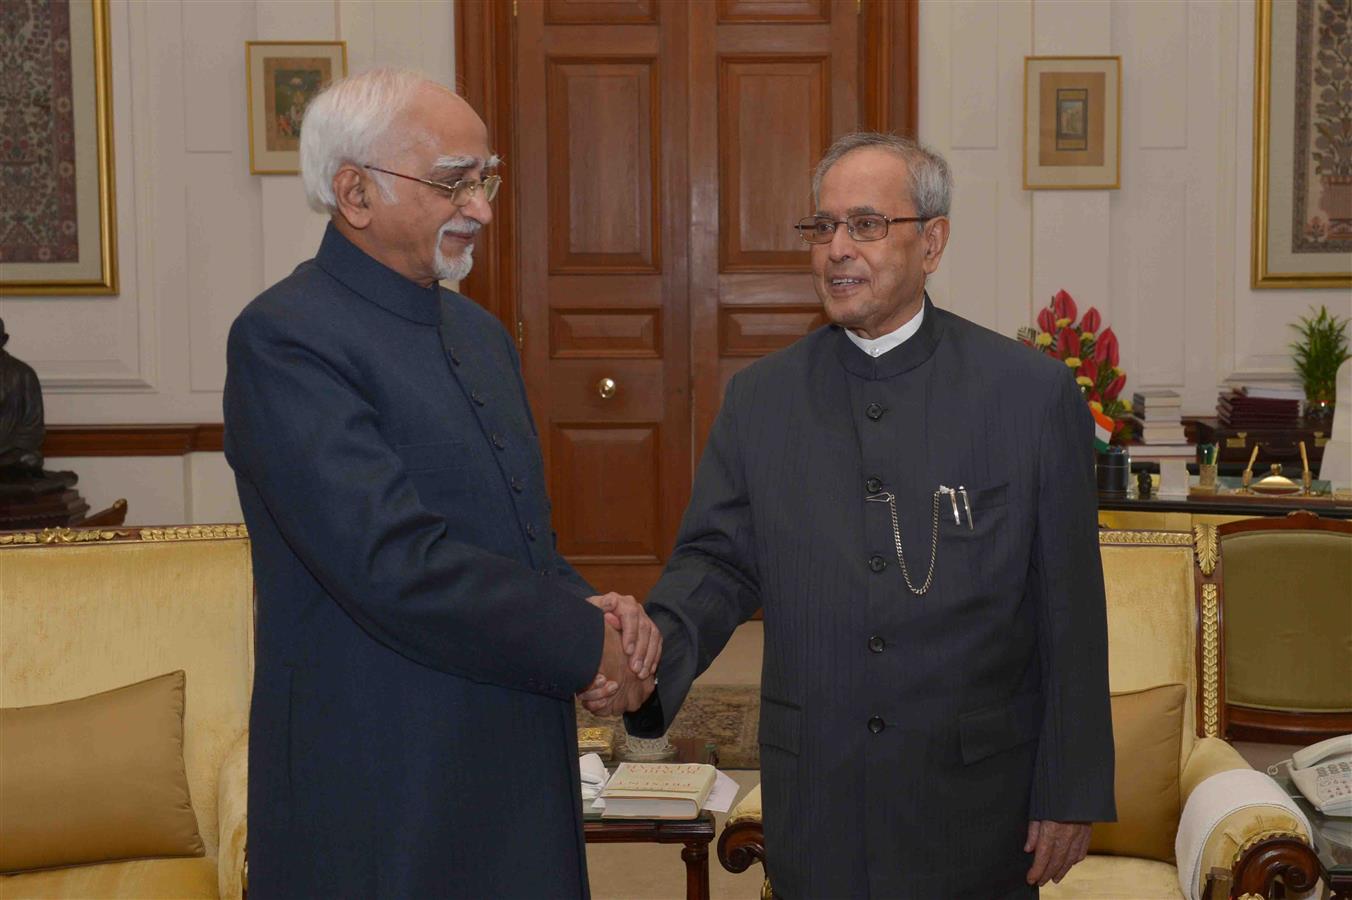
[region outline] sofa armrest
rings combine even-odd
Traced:
[[[1194,841],[1204,838],[1197,882],[1189,896],[1205,896],[1207,878],[1215,867],[1233,872],[1234,889],[1238,894],[1252,891],[1268,897],[1268,887],[1280,876],[1289,890],[1302,890],[1313,886],[1319,874],[1318,861],[1310,845],[1305,826],[1287,809],[1274,803],[1254,803],[1252,798],[1241,796],[1233,797],[1233,807],[1211,829],[1209,835],[1194,835]],[[1185,811],[1197,788],[1210,777],[1233,770],[1251,770],[1250,766],[1231,745],[1218,738],[1200,738],[1185,764],[1180,780],[1180,792]],[[1179,858],[1180,876],[1190,861]]]
[[[247,833],[248,730],[246,729],[228,751],[221,766],[218,782],[218,814],[219,836],[218,861],[218,885],[220,897],[224,900],[241,900],[247,887],[246,855]]]
[[[761,787],[758,783],[730,812],[717,846],[718,857],[725,870],[736,873],[744,872],[756,861],[764,862],[765,854],[761,812]]]

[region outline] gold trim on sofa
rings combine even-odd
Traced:
[[[173,541],[236,539],[247,539],[249,534],[243,524],[218,524],[162,527],[137,527],[121,529],[77,528],[62,527],[31,531],[0,532],[0,546],[67,544],[94,542],[123,541],[162,542]]]

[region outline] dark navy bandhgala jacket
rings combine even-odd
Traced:
[[[259,898],[579,897],[588,894],[580,811],[573,697],[596,674],[603,636],[602,614],[583,599],[593,591],[556,552],[540,452],[514,349],[500,323],[468,299],[438,287],[423,289],[362,252],[330,226],[317,256],[249,304],[230,329],[225,397],[225,446],[252,539],[256,587],[256,667],[251,718],[249,805],[250,895]]]

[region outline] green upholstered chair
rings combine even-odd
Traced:
[[[1325,519],[1307,512],[1295,512],[1285,517],[1249,519],[1216,527],[1220,555],[1213,577],[1219,590],[1223,612],[1222,640],[1226,734],[1229,739],[1304,744],[1352,731],[1352,521]]]

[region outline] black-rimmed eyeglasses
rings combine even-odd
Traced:
[[[855,214],[838,221],[822,216],[811,216],[803,218],[794,227],[805,242],[812,244],[823,244],[831,242],[838,226],[844,224],[850,237],[856,241],[865,242],[881,240],[887,236],[890,224],[897,223],[917,222],[922,223],[928,221],[933,217],[888,217],[877,214]]]
[[[453,204],[459,208],[471,202],[476,192],[482,190],[486,202],[493,202],[501,184],[501,176],[495,174],[487,176],[482,179],[462,179],[450,184],[422,178],[401,173],[363,163],[363,168],[402,178],[420,183],[436,189],[448,196]]]

